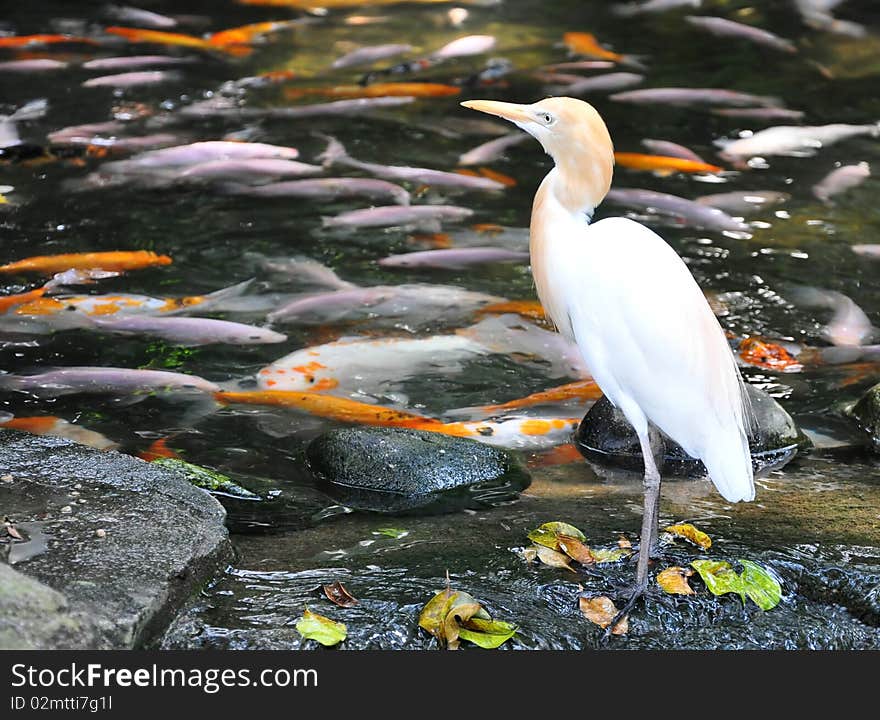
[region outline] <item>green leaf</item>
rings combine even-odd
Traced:
[[[717,596],[732,592],[738,593],[745,604],[745,591],[741,576],[735,572],[729,562],[703,559],[691,561],[691,566],[697,571],[711,593]]]
[[[762,610],[767,611],[775,607],[781,600],[782,594],[781,587],[777,579],[766,569],[749,560],[739,559],[740,563],[744,569],[741,577],[746,595],[759,606]]]
[[[482,619],[474,617],[466,623],[465,627],[460,628],[459,633],[460,638],[471,642],[484,649],[495,649],[514,636],[517,630],[517,626],[503,621]]]
[[[528,533],[527,537],[537,544],[556,550],[560,550],[558,536],[562,535],[572,537],[583,542],[586,538],[585,535],[577,528],[567,523],[561,522],[549,522],[543,524],[538,528]]]
[[[333,646],[343,641],[347,636],[347,629],[345,624],[337,622],[312,612],[306,608],[302,617],[296,622],[296,628],[303,638],[314,640],[325,646]]]
[[[605,549],[597,549],[591,548],[590,551],[594,558],[596,563],[616,562],[629,556],[632,554],[632,550],[627,548],[619,548]]]
[[[156,458],[151,464],[166,468],[184,477],[187,481],[196,486],[209,491],[249,500],[259,500],[260,496],[239,485],[222,473],[194,464],[178,458]]]
[[[380,528],[373,531],[373,534],[377,534],[386,536],[394,539],[398,539],[403,537],[407,535],[409,531],[401,529],[388,527],[386,528]]]

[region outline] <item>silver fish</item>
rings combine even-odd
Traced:
[[[354,284],[343,280],[330,268],[311,258],[303,257],[269,257],[253,252],[247,252],[244,256],[246,260],[256,265],[261,269],[273,274],[285,276],[298,282],[303,285],[337,289],[346,289],[355,288]]]
[[[833,317],[823,329],[823,335],[836,346],[861,346],[873,337],[875,330],[866,314],[852,299],[839,292],[811,287],[799,287],[787,292],[788,296],[795,304],[807,307],[826,308],[833,311]]]
[[[308,324],[322,324],[330,322],[350,321],[369,318],[375,324],[380,318],[399,319],[405,321],[407,329],[441,322],[447,325],[456,326],[468,321],[479,308],[489,304],[503,302],[503,298],[473,291],[454,286],[426,284],[403,284],[391,286],[374,286],[366,288],[356,288],[352,295],[347,295],[347,290],[311,294],[297,298],[275,311],[269,318],[272,322]]]
[[[577,96],[593,92],[601,92],[617,90],[639,84],[645,79],[644,75],[626,72],[615,72],[582,79],[559,89],[550,88],[552,93],[563,93],[573,96]]]
[[[37,119],[44,117],[48,109],[48,101],[44,99],[38,99],[26,103],[9,115],[0,115],[0,149],[13,147],[21,144],[21,140],[17,127],[17,123]]]
[[[723,37],[731,37],[741,39],[790,54],[797,53],[797,47],[790,41],[782,38],[769,31],[715,16],[697,16],[689,15],[684,18],[691,25],[703,29],[716,36]]]
[[[612,188],[605,198],[614,203],[653,215],[674,219],[679,224],[701,229],[731,232],[751,236],[750,227],[728,215],[722,211],[675,195],[640,189],[632,189]]]
[[[197,164],[174,173],[173,178],[178,181],[187,182],[214,182],[228,180],[251,182],[268,182],[275,179],[316,175],[324,171],[322,167],[290,160],[265,158],[255,158],[251,159],[234,159],[218,160]]]
[[[852,251],[862,256],[874,258],[880,258],[880,244],[859,244],[851,246]]]
[[[742,217],[753,214],[772,206],[787,202],[792,197],[788,193],[773,191],[756,190],[754,191],[735,191],[708,195],[696,198],[696,202],[702,205],[713,207],[738,217]]]
[[[142,335],[158,337],[175,344],[185,346],[197,346],[222,343],[238,345],[271,344],[285,341],[287,337],[270,329],[223,320],[197,317],[172,317],[127,316],[113,318],[93,317],[91,322],[95,329],[116,334],[133,335]]]
[[[294,160],[300,153],[294,148],[258,143],[222,141],[204,141],[141,153],[126,160],[106,163],[101,166],[101,172],[129,172],[150,171],[158,169],[192,166],[219,160],[272,159]]]
[[[478,146],[461,155],[457,164],[464,166],[471,165],[480,165],[489,163],[499,159],[507,148],[517,145],[523,142],[529,136],[520,132],[517,132],[489,141]]]
[[[545,66],[541,69],[552,72],[574,70],[593,70],[610,69],[616,67],[616,63],[611,61],[597,60],[583,60],[579,61],[573,61],[557,63]]]
[[[109,5],[104,8],[105,15],[118,21],[133,24],[142,27],[157,29],[168,29],[177,27],[178,21],[174,18],[139,8],[130,6]]]
[[[832,197],[859,185],[871,176],[870,167],[866,161],[853,165],[848,165],[837,168],[829,173],[823,180],[813,186],[812,191],[815,197],[828,204]]]
[[[675,157],[699,163],[705,163],[705,160],[688,148],[679,144],[670,141],[651,139],[644,139],[640,142],[649,150],[655,154],[667,157]]]
[[[421,130],[435,133],[448,138],[456,139],[465,136],[503,136],[509,134],[509,128],[494,121],[477,118],[441,118],[424,119],[414,122],[413,126]]]
[[[36,59],[12,60],[0,62],[0,72],[23,73],[40,72],[63,69],[69,67],[69,63],[52,59],[44,58],[38,58]]]
[[[78,393],[119,395],[141,392],[192,390],[211,393],[219,391],[219,386],[198,376],[174,372],[110,367],[81,366],[55,369],[31,375],[0,375],[0,389],[21,391],[42,397],[54,397]]]
[[[761,96],[730,90],[714,88],[691,88],[670,87],[666,88],[650,88],[627,91],[611,95],[609,99],[621,102],[679,105],[685,106],[694,105],[755,106],[781,107],[782,103],[778,98],[767,96]]]
[[[391,206],[382,206],[345,212],[335,216],[323,219],[324,226],[332,228],[379,227],[415,226],[429,228],[439,228],[440,223],[445,221],[456,222],[463,220],[473,215],[474,211],[468,208],[445,205],[425,205],[409,206],[393,205]]]
[[[612,12],[621,17],[632,17],[637,15],[662,12],[687,6],[696,7],[700,7],[702,0],[648,0],[641,3],[634,2],[619,4],[612,6]]]
[[[406,44],[385,44],[379,45],[362,47],[352,51],[335,60],[332,64],[333,69],[339,69],[369,64],[384,59],[411,52],[414,50],[413,46]]]
[[[867,36],[867,29],[859,23],[838,19],[832,14],[832,10],[843,1],[841,0],[795,0],[795,4],[805,24],[815,29],[851,37],[861,38]]]
[[[320,178],[314,179],[286,181],[257,186],[253,186],[236,183],[223,185],[222,190],[229,194],[260,198],[305,198],[323,201],[328,201],[352,197],[362,197],[379,202],[391,202],[407,206],[410,202],[410,194],[400,186],[384,180],[368,178]]]
[[[363,162],[350,157],[342,144],[331,136],[323,136],[328,142],[327,148],[319,157],[326,167],[337,164],[354,168],[375,176],[391,180],[402,180],[424,185],[479,190],[504,190],[503,184],[485,177],[477,177],[456,173],[425,168],[402,166],[394,166]]]
[[[377,264],[382,267],[401,268],[414,268],[423,267],[453,269],[458,269],[477,264],[504,262],[520,262],[529,260],[529,253],[514,251],[498,247],[485,246],[481,247],[437,249],[393,255],[378,260]]]
[[[150,71],[136,71],[96,77],[83,82],[80,86],[89,88],[102,87],[121,88],[160,84],[165,82],[176,81],[180,79],[180,74],[173,71],[154,70]]]
[[[126,124],[116,121],[99,122],[66,127],[49,133],[47,137],[50,143],[54,145],[86,145],[93,144],[95,140],[103,136],[114,136],[124,133],[126,129]]]
[[[468,35],[452,41],[430,55],[430,59],[436,61],[481,54],[485,53],[492,49],[496,43],[496,37],[488,35]]]
[[[188,57],[180,57],[164,55],[134,55],[94,59],[83,63],[82,68],[89,70],[110,70],[131,71],[149,67],[176,66],[196,62],[196,58]]]
[[[880,124],[862,125],[830,124],[821,126],[777,126],[765,129],[739,140],[718,140],[714,143],[723,149],[718,154],[723,158],[730,161],[758,156],[779,155],[798,157],[812,156],[819,149],[845,139],[865,135],[876,137],[880,136]]]
[[[710,111],[715,115],[727,117],[756,119],[763,120],[801,120],[806,114],[802,111],[778,107],[756,107],[754,108],[714,108]]]
[[[184,117],[228,117],[240,119],[259,119],[264,118],[287,119],[299,119],[324,116],[338,116],[357,115],[370,110],[402,106],[414,102],[416,98],[409,96],[394,97],[357,98],[340,100],[324,103],[308,104],[274,108],[259,108],[242,106],[239,100],[226,97],[215,97],[183,107],[177,112]]]

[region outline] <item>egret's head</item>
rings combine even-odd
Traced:
[[[510,121],[536,138],[561,169],[569,182],[580,180],[584,186],[575,191],[587,194],[592,208],[599,203],[610,187],[614,161],[612,143],[607,127],[598,112],[589,104],[578,99],[567,97],[551,97],[532,104],[521,104],[484,100],[473,100],[460,103],[465,107],[500,117]]]

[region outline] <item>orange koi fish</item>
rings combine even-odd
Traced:
[[[0,273],[38,272],[44,274],[54,274],[70,269],[100,269],[108,271],[125,271],[172,264],[172,259],[166,255],[159,255],[151,251],[112,251],[108,252],[74,253],[46,256],[34,256],[0,266]]]
[[[17,306],[26,305],[39,299],[45,294],[47,288],[43,287],[22,293],[0,297],[0,315]]]
[[[557,466],[583,462],[584,458],[574,445],[570,444],[564,444],[552,448],[542,453],[533,455],[528,460],[526,465],[530,468],[537,468]]]
[[[569,442],[572,435],[580,422],[580,418],[546,418],[514,416],[481,421],[442,423],[433,422],[425,425],[411,425],[411,429],[423,430],[452,436],[469,438],[488,444],[517,449],[534,449],[555,446]]]
[[[6,422],[0,423],[0,427],[12,429],[37,435],[46,435],[66,438],[74,442],[101,450],[115,449],[118,445],[104,435],[69,422],[61,418],[53,416],[42,416],[40,417],[16,417]]]
[[[339,421],[389,427],[419,427],[425,429],[430,426],[443,425],[439,420],[385,407],[368,404],[345,398],[313,392],[281,391],[266,390],[262,391],[230,392],[217,392],[214,396],[217,401],[224,404],[252,404],[296,408],[317,416]]]
[[[595,400],[600,398],[603,394],[596,382],[590,379],[573,382],[543,391],[537,392],[527,396],[496,405],[483,406],[481,410],[488,412],[495,412],[521,408],[536,405],[573,399]]]
[[[235,56],[242,56],[250,54],[253,50],[246,46],[233,44],[221,46],[191,35],[153,30],[115,26],[111,26],[104,29],[108,34],[120,36],[133,43],[145,43],[188,47],[211,52],[219,50]]]
[[[723,172],[724,168],[707,163],[694,161],[676,157],[624,152],[615,152],[614,157],[617,164],[630,169],[662,172],[709,173],[718,173]]]
[[[782,346],[764,341],[753,337],[747,337],[740,342],[739,349],[739,355],[742,360],[751,365],[781,372],[800,372],[804,366],[799,362]]]
[[[442,97],[460,94],[461,89],[455,86],[436,83],[400,82],[398,83],[377,83],[365,86],[355,85],[345,85],[328,88],[292,88],[285,91],[285,96],[289,99],[297,99],[310,95],[317,95],[326,97],[349,98],[404,97]]]
[[[21,48],[38,45],[56,44],[65,43],[76,43],[94,45],[99,44],[94,40],[89,38],[77,36],[60,34],[32,34],[34,35],[0,37],[0,48]]]
[[[512,187],[517,185],[517,181],[509,176],[486,167],[480,167],[475,170],[464,168],[455,169],[455,173],[477,177],[485,177],[500,183],[508,187]]]
[[[580,32],[568,32],[563,35],[563,42],[570,51],[577,54],[621,63],[627,60],[626,56],[607,50],[600,45],[594,35],[590,33]]]
[[[167,446],[168,438],[159,438],[152,443],[144,450],[137,454],[138,457],[148,462],[161,458],[171,458],[180,459],[180,455],[172,449]]]
[[[212,34],[206,40],[212,45],[223,47],[230,45],[245,45],[249,44],[259,37],[270,33],[286,29],[297,25],[297,21],[291,20],[287,21],[272,21],[255,23],[229,29]]]
[[[506,301],[485,305],[477,311],[477,315],[492,314],[502,314],[513,313],[533,320],[542,321],[546,321],[547,317],[544,309],[540,302],[536,301]]]

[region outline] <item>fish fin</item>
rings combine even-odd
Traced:
[[[622,56],[618,64],[642,71],[647,71],[649,68],[644,64],[643,60],[646,56],[629,54]]]
[[[315,133],[316,136],[327,141],[327,148],[315,158],[320,161],[324,168],[329,168],[340,162],[350,158],[344,146],[339,140],[332,136],[321,133]]]
[[[45,99],[38,99],[29,102],[19,108],[8,117],[8,120],[12,122],[38,119],[44,117],[48,109],[48,101]]]

